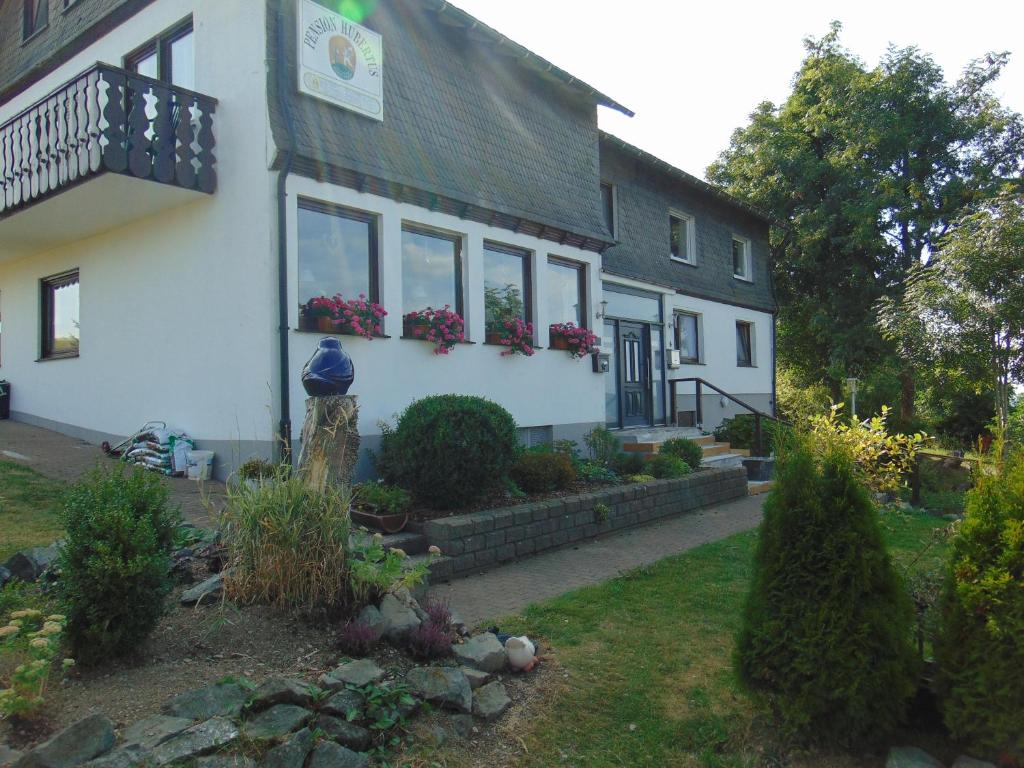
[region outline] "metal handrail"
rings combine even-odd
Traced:
[[[763,455],[762,420],[766,418],[781,424],[791,425],[790,423],[774,415],[763,411],[747,403],[719,387],[700,377],[686,377],[669,379],[672,408],[672,423],[678,425],[678,413],[675,405],[676,401],[677,385],[681,383],[694,383],[696,400],[696,420],[698,424],[703,424],[702,411],[702,388],[706,387],[735,403],[753,414],[755,418],[755,455]]]

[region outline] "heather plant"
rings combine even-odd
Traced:
[[[407,647],[410,654],[415,658],[423,660],[432,660],[449,657],[452,652],[451,646],[453,637],[451,631],[446,628],[431,621],[423,621],[408,634]]]
[[[876,509],[847,449],[833,445],[823,453],[808,445],[813,438],[802,435],[780,445],[776,484],[765,503],[751,586],[745,603],[735,658],[737,672],[746,688],[771,708],[785,738],[842,747],[882,737],[899,723],[915,686],[916,658],[912,642],[914,615],[910,601],[885,549]]]
[[[695,441],[683,438],[674,438],[668,440],[663,443],[660,449],[660,453],[677,457],[681,459],[692,469],[697,469],[701,464],[703,460],[703,448]]]
[[[414,402],[401,414],[394,429],[384,426],[381,452],[377,459],[377,468],[388,483],[408,489],[417,499],[437,509],[446,510],[469,504],[504,485],[519,451],[515,422],[510,414],[499,405],[480,397],[464,395],[433,395]]]
[[[352,619],[342,624],[339,629],[337,643],[340,650],[349,655],[360,657],[368,656],[375,649],[381,638],[381,632],[372,626],[356,619]]]
[[[180,517],[177,510],[167,509],[168,491],[156,475],[138,468],[127,470],[121,465],[95,469],[73,485],[66,494],[61,515],[67,535],[59,560],[62,577],[56,584],[67,618],[66,631],[76,658],[88,663],[133,651],[148,637],[165,610],[166,598],[171,589],[170,558]]]
[[[939,693],[945,721],[954,737],[1009,763],[1024,761],[1024,687],[1021,676],[1024,669],[1024,455],[1019,448],[1005,459],[977,474],[976,486],[966,494],[965,515],[951,543],[950,570],[939,606],[942,616],[940,638],[937,648]],[[993,455],[1002,456],[1002,446],[997,445]]]

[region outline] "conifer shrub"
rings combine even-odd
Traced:
[[[879,738],[901,722],[909,697],[915,692],[916,660],[912,644],[913,608],[886,551],[876,511],[867,490],[855,473],[851,457],[839,447],[812,450],[806,437],[796,437],[781,445],[775,486],[766,501],[755,559],[753,580],[745,604],[735,657],[736,672],[747,689],[771,707],[784,736],[793,742],[843,747]]]
[[[67,536],[60,557],[61,576],[58,586],[67,619],[66,633],[76,658],[87,663],[132,652],[147,638],[164,612],[167,594],[171,591],[170,560],[179,513],[168,508],[168,491],[156,475],[138,468],[127,471],[120,464],[107,468],[97,468],[69,488],[61,512]]]
[[[660,449],[660,453],[676,456],[680,458],[688,464],[691,469],[697,469],[701,464],[703,460],[703,448],[695,441],[684,438],[675,438],[667,440],[663,443]]]
[[[612,462],[611,468],[620,476],[626,476],[643,473],[645,468],[645,459],[644,454],[637,452],[618,452]]]
[[[519,450],[515,423],[511,415],[499,405],[481,397],[449,394],[429,396],[413,403],[401,414],[395,427],[384,431],[377,467],[387,482],[409,490],[419,500],[437,509],[446,510],[470,504],[496,488],[504,487]]]
[[[520,488],[528,493],[542,493],[570,488],[576,479],[576,473],[571,457],[561,453],[533,451],[526,451],[517,460],[511,471],[511,478]]]
[[[978,472],[975,488],[966,494],[965,516],[951,544],[950,572],[941,601],[941,630],[937,649],[939,693],[945,721],[953,736],[994,757],[1005,758],[1007,763],[1024,762],[1024,453],[1016,451],[994,472]]]

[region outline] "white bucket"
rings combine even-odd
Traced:
[[[195,480],[208,480],[212,475],[212,468],[214,456],[214,451],[192,450],[188,453],[187,464],[187,478]]]

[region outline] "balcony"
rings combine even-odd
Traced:
[[[96,234],[215,192],[216,184],[213,125],[216,99],[99,62],[0,126],[0,260],[22,256]]]

